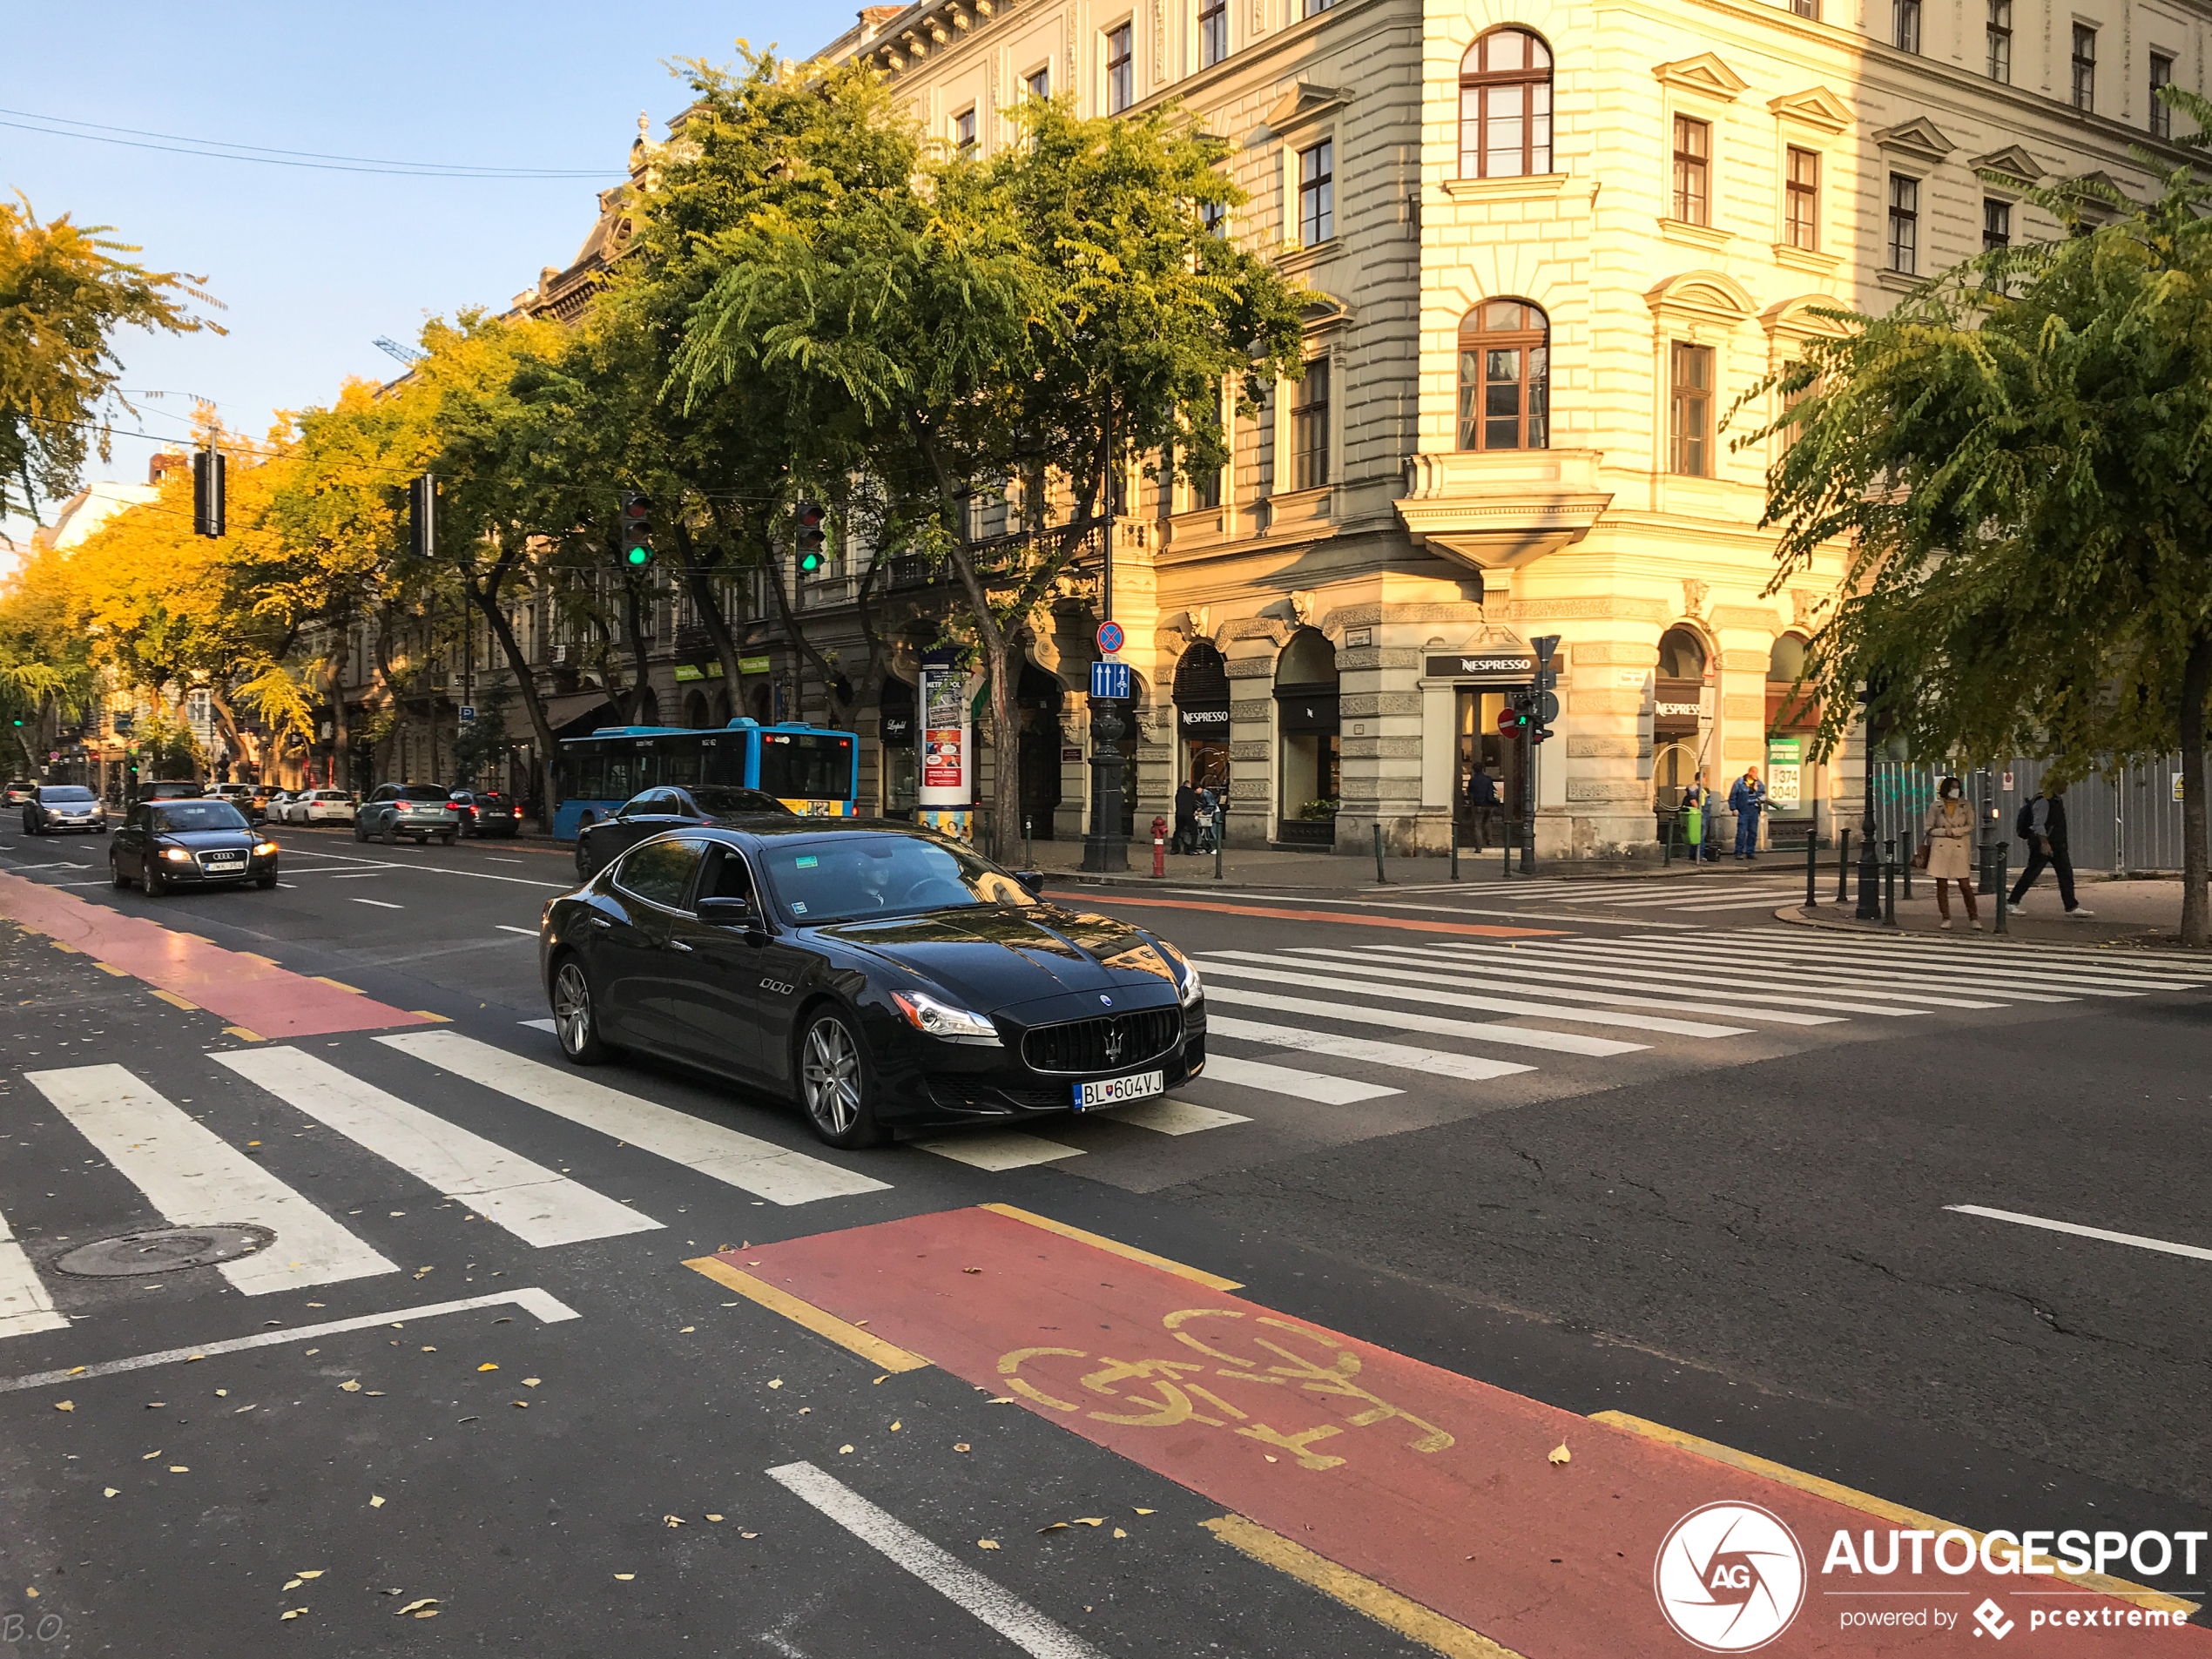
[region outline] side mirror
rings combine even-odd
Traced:
[[[1032,897],[1041,899],[1045,873],[1041,871],[1015,871],[1015,879]]]
[[[751,901],[742,898],[723,897],[708,897],[698,900],[695,913],[701,922],[709,925],[728,927],[749,927],[756,925],[757,919]]]

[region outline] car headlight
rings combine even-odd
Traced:
[[[165,860],[179,862],[190,862],[192,854],[183,848],[169,847],[163,849],[161,855]]]
[[[954,1007],[920,992],[894,992],[893,999],[909,1024],[926,1034],[948,1042],[981,1046],[1001,1046],[1001,1040],[992,1022],[981,1014]]]
[[[1186,1009],[1200,1000],[1204,994],[1202,979],[1195,965],[1185,959],[1182,963],[1184,976],[1178,987],[1179,1001]]]
[[[277,854],[280,851],[279,844],[272,840],[264,840],[255,844],[254,852],[257,855],[266,856]]]

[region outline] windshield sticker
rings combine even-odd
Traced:
[[[805,914],[807,911],[807,905],[803,901],[792,901],[791,907],[795,914]]]
[[[799,857],[796,861],[796,868],[806,869],[817,867],[819,860],[816,857],[810,855]]]

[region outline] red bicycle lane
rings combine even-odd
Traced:
[[[1757,1647],[1777,1655],[1858,1656],[1940,1652],[2001,1627],[2040,1654],[2212,1654],[2212,1631],[2148,1625],[2171,1598],[2125,1599],[2072,1581],[1991,1571],[1963,1531],[1970,1568],[1939,1572],[1914,1541],[1893,1573],[1874,1578],[1822,1571],[1838,1532],[1874,1554],[1889,1531],[1860,1509],[1451,1372],[1231,1294],[1225,1280],[1030,1224],[1019,1212],[978,1207],[725,1252],[717,1262],[913,1354],[1209,1498],[1320,1557],[1361,1575],[1527,1659],[1604,1659],[1699,1651],[1662,1613],[1656,1585],[1663,1582],[1683,1622],[1731,1653],[1793,1604],[1790,1619]],[[1669,1541],[1685,1518],[1715,1505],[1743,1506],[1786,1527],[1791,1542],[1769,1552],[1703,1521]]]

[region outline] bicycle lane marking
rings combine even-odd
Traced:
[[[1819,1566],[1837,1531],[1862,1532],[1869,1515],[1827,1498],[1529,1399],[1270,1309],[1186,1276],[982,1209],[941,1212],[727,1252],[714,1259],[1026,1408],[1531,1659],[1617,1659],[1618,1654],[1687,1650],[1662,1618],[1652,1587],[1661,1542],[1690,1511],[1723,1501],[1757,1505],[1785,1521],[1805,1555],[1805,1603],[1771,1652],[1807,1656],[1915,1652],[1956,1642],[1959,1629],[1842,1628],[1838,1608],[1867,1605],[1823,1595]],[[1966,1609],[2022,1581],[1986,1572],[1914,1575],[1900,1567],[1880,1588]],[[2206,1631],[2136,1629],[2141,1651],[2212,1653]],[[2039,1631],[2041,1652],[2112,1652],[2087,1629]],[[1549,1461],[1563,1442],[1572,1460]]]

